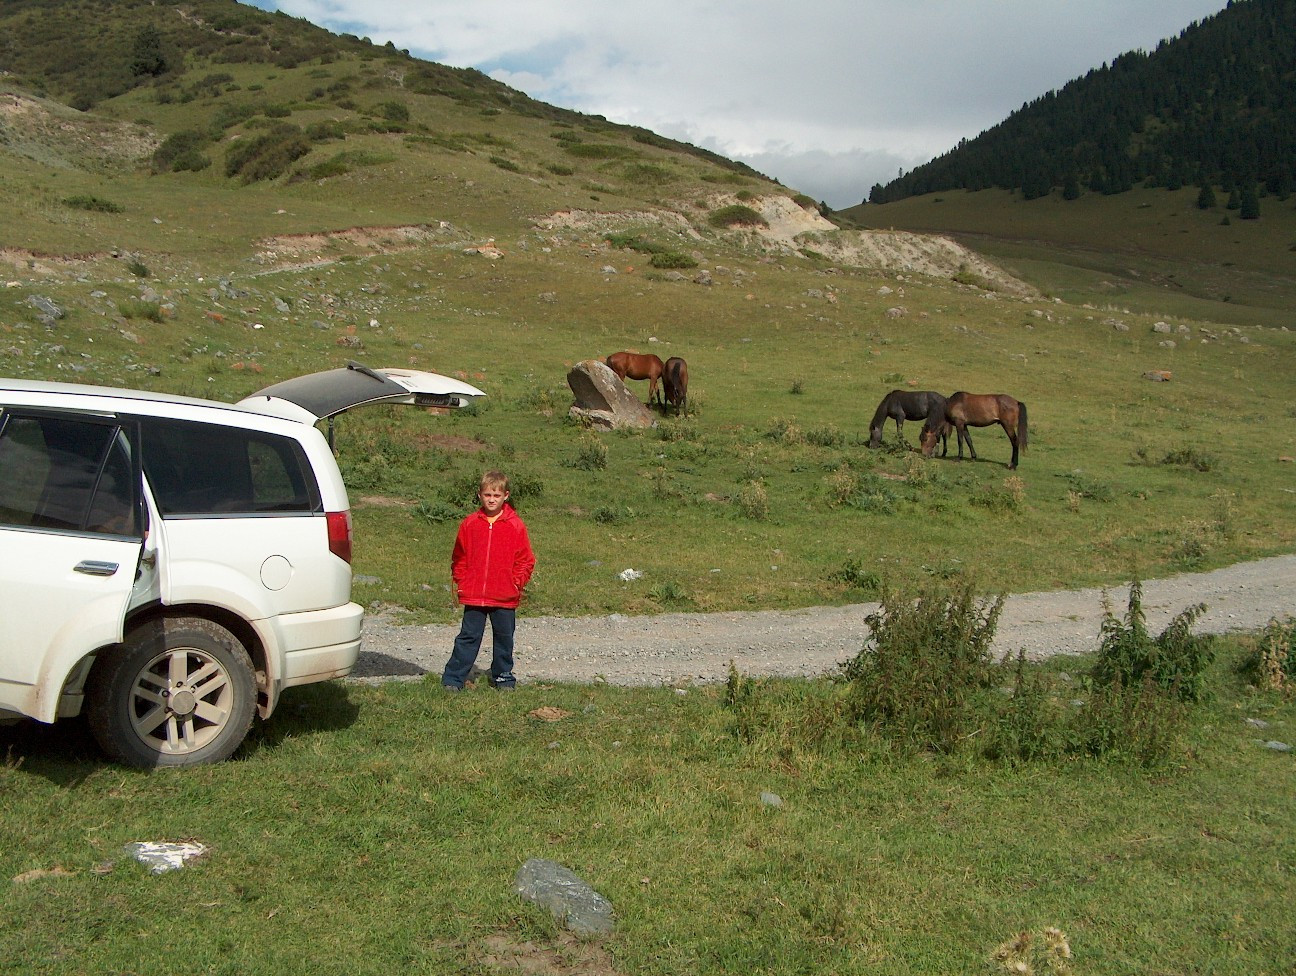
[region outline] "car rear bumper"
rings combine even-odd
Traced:
[[[359,655],[363,608],[353,602],[342,606],[325,610],[283,615],[279,619],[279,629],[284,649],[282,667],[277,682],[282,689],[346,676],[354,667]]]

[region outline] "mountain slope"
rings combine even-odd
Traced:
[[[1177,38],[1162,42],[1153,53],[1130,52],[1029,103],[1001,123],[869,194],[870,203],[884,203],[933,192],[997,188],[1021,191],[1028,199],[1065,186],[1071,194],[1086,188],[1101,193],[1121,193],[1141,182],[1166,187],[1211,184],[1230,190],[1261,185],[1284,198],[1296,185],[1296,3],[1291,0],[1235,0],[1221,13],[1186,28]]]

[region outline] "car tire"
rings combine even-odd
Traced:
[[[114,761],[137,767],[185,766],[222,761],[232,755],[245,738],[254,716],[257,694],[253,667],[247,650],[228,629],[200,617],[156,618],[129,633],[122,645],[97,660],[86,688],[88,726],[102,749]]]

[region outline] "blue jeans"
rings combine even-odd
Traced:
[[[493,687],[512,687],[516,683],[513,671],[513,650],[517,611],[513,608],[465,606],[460,630],[455,640],[452,652],[443,672],[442,684],[449,687],[462,688],[469,675],[479,653],[487,619],[490,619],[492,634],[492,656],[491,675]]]

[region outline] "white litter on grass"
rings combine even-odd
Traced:
[[[149,867],[150,873],[159,874],[181,868],[186,860],[200,856],[206,853],[205,845],[196,843],[138,842],[125,845],[125,850],[135,859]]]
[[[636,580],[642,577],[643,573],[632,568],[628,568],[619,573],[619,578],[624,581],[631,581]]]

